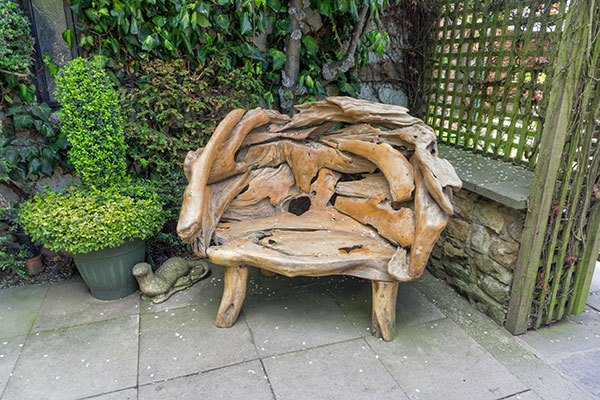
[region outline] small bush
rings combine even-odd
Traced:
[[[149,191],[128,187],[114,187],[109,189],[97,190],[74,189],[61,192],[49,191],[37,195],[19,208],[20,223],[32,238],[51,250],[68,252],[72,254],[84,253],[109,247],[115,247],[134,239],[146,239],[159,230],[164,222],[162,208],[157,196]]]
[[[119,102],[119,96],[108,76],[99,66],[92,62],[78,57],[64,66],[56,76],[57,89],[55,95],[62,107],[58,113],[62,123],[62,129],[72,146],[68,153],[69,159],[84,186],[106,187],[124,180],[126,173],[125,153],[126,149],[123,126],[125,121]]]
[[[24,75],[29,75],[29,69],[32,62],[33,46],[33,42],[30,35],[30,29],[28,20],[23,14],[16,1],[12,0],[2,0],[0,3],[0,69]]]
[[[260,94],[265,90],[256,76],[237,70],[231,71],[221,62],[219,57],[215,57],[212,62],[198,68],[191,68],[188,62],[182,59],[170,61],[153,60],[141,63],[140,76],[134,88],[130,88],[123,96],[123,106],[127,113],[136,117],[126,123],[127,154],[132,161],[132,166],[135,174],[156,181],[166,208],[170,211],[171,217],[176,218],[179,212],[183,190],[186,185],[182,168],[183,161],[187,152],[205,145],[217,124],[230,110],[238,108],[253,108],[260,105]]]

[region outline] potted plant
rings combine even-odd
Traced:
[[[0,222],[3,222],[8,229],[7,234],[4,238],[3,243],[5,249],[12,242],[15,247],[18,247],[18,250],[14,249],[11,251],[16,252],[16,260],[24,262],[23,266],[20,262],[16,271],[22,271],[24,265],[26,272],[31,276],[35,275],[43,271],[44,267],[39,243],[34,243],[31,239],[18,224],[18,215],[14,208],[1,209],[0,216]],[[18,273],[19,276],[27,279],[27,277]]]
[[[18,276],[25,279],[29,279],[29,278],[25,271],[25,258],[27,255],[23,250],[18,247],[10,233],[6,232],[5,234],[0,234],[0,271],[10,270]]]
[[[51,250],[68,252],[73,255],[75,263],[82,277],[96,298],[106,300],[124,297],[137,290],[137,283],[131,273],[132,266],[146,258],[144,240],[158,231],[164,222],[164,214],[159,200],[155,192],[127,176],[125,158],[125,139],[123,129],[124,118],[119,105],[118,95],[106,73],[93,62],[79,58],[65,65],[56,77],[57,90],[55,96],[62,106],[59,112],[63,130],[72,146],[67,156],[81,182],[61,191],[46,190],[20,206],[19,211],[20,221],[25,230],[32,238]]]

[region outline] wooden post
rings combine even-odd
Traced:
[[[582,69],[584,50],[588,45],[589,15],[592,0],[582,0],[573,3],[567,15],[564,29],[554,66],[555,73],[550,89],[548,106],[540,146],[540,151],[534,177],[532,193],[529,202],[527,215],[510,298],[506,327],[512,334],[521,334],[527,330],[530,310],[550,213],[551,204],[555,190],[556,181],[566,137],[576,89]]]
[[[396,319],[395,321],[397,294],[399,285],[397,282],[372,281],[372,319],[371,332],[373,336],[389,341],[393,340],[396,335]]]
[[[236,322],[242,307],[246,294],[247,284],[249,269],[247,266],[236,266],[232,267],[225,267],[224,286],[224,290],[220,306],[217,315],[216,322],[216,326],[223,328],[231,327]]]

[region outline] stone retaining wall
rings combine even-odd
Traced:
[[[507,311],[511,286],[526,214],[524,210],[513,209],[463,189],[454,196],[455,215],[451,217],[446,229],[442,234],[432,253],[428,268],[433,275],[445,281],[468,299],[474,307],[487,314],[500,324],[504,324]]]

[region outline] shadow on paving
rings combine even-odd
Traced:
[[[360,279],[344,277],[310,278],[263,277],[253,268],[243,311],[235,325],[228,329],[217,328],[214,323],[223,285],[223,268],[213,265],[211,276],[159,305],[139,300],[139,292],[118,301],[104,302],[93,299],[80,280],[0,291],[0,400],[93,398],[107,400],[136,399],[247,399],[584,399],[597,392],[593,385],[600,356],[598,352],[576,346],[554,351],[537,345],[546,341],[542,331],[520,338],[513,337],[441,282],[427,274],[416,282],[400,285],[397,307],[398,338],[386,343],[371,336],[371,283]],[[590,343],[599,341],[595,334],[600,324],[594,313],[568,321],[573,328],[584,329]],[[556,331],[557,338],[569,337],[570,332]]]

